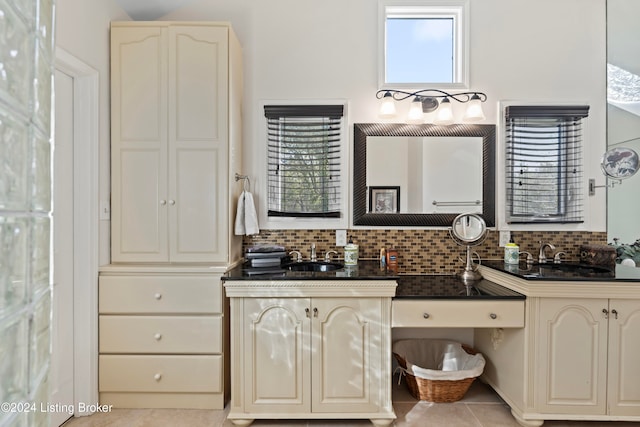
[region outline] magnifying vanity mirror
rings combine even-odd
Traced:
[[[479,215],[473,214],[461,214],[455,218],[450,229],[450,234],[453,240],[459,245],[466,246],[466,258],[464,271],[459,275],[463,282],[472,282],[482,279],[481,275],[473,265],[472,258],[472,252],[471,247],[478,245],[484,241],[487,233],[485,221]]]
[[[606,176],[610,178],[620,180],[630,178],[637,173],[639,166],[639,158],[637,153],[632,149],[624,147],[617,147],[608,150],[603,156],[601,164],[601,169]]]
[[[488,226],[495,226],[495,125],[480,125],[458,124],[449,126],[367,123],[355,123],[354,128],[354,158],[353,217],[354,225],[389,226],[436,226],[449,227],[455,218],[462,213],[474,213]]]

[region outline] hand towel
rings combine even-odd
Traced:
[[[246,230],[244,222],[245,210],[245,195],[243,191],[238,199],[236,216],[235,221],[235,235],[244,235]]]
[[[256,210],[252,194],[247,191],[243,191],[240,196],[238,202],[235,223],[235,235],[253,235],[259,233],[259,229]]]
[[[252,193],[245,191],[244,221],[246,235],[252,235],[259,234],[259,228],[258,223],[257,214]]]

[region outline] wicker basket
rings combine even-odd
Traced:
[[[475,379],[475,377],[467,378],[460,380],[432,380],[415,376],[408,372],[406,360],[395,352],[393,354],[399,364],[405,371],[405,375],[408,387],[411,394],[416,399],[439,403],[445,403],[458,401],[463,398],[466,393]],[[463,344],[462,347],[467,353],[473,355],[478,354],[475,350]]]

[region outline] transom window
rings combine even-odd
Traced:
[[[467,88],[467,22],[466,13],[468,6],[468,1],[432,1],[410,2],[399,0],[381,0],[379,4],[380,22],[380,87],[412,87],[428,85],[435,87]]]

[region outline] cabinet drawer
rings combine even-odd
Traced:
[[[155,356],[115,355],[99,355],[99,392],[188,392],[195,393],[210,392],[222,392],[222,356]]]
[[[222,353],[222,318],[218,316],[143,316],[101,315],[99,329],[100,353],[214,353]]]
[[[222,313],[222,288],[220,276],[216,275],[206,276],[156,276],[151,275],[139,276],[104,276],[99,276],[99,310],[100,314],[115,313],[163,313],[213,313]]]
[[[464,301],[456,300],[393,300],[392,305],[392,327],[475,327],[479,328],[486,327],[524,327],[524,301],[520,300],[514,301],[508,301],[492,300],[488,301],[468,300]]]

